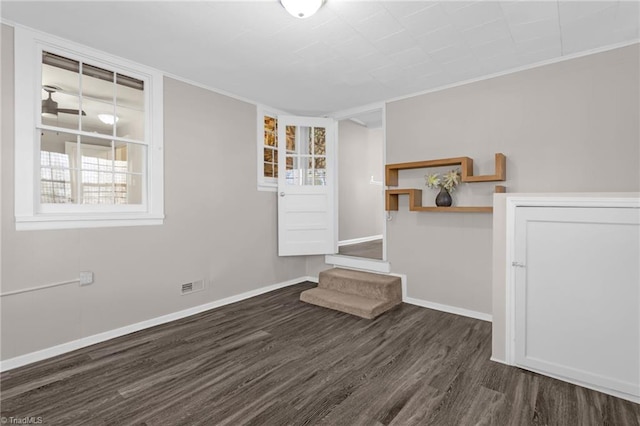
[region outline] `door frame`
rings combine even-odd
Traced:
[[[336,186],[334,195],[335,254],[325,256],[325,263],[334,265],[386,273],[389,273],[391,269],[387,257],[387,227],[386,212],[382,211],[379,213],[383,216],[383,227],[382,231],[383,239],[383,260],[347,257],[338,254],[339,224],[339,174],[338,167],[340,148],[340,143],[338,135],[339,131],[339,121],[349,119],[367,112],[381,111],[382,119],[382,130],[383,134],[382,147],[382,161],[381,168],[382,172],[383,188],[386,186],[384,180],[384,167],[386,163],[386,103],[381,102],[336,112],[328,115],[336,121],[334,140],[335,144],[334,150],[336,163],[335,172],[335,180]],[[382,195],[384,202],[384,192]]]

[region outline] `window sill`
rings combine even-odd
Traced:
[[[139,226],[162,225],[164,221],[164,215],[159,216],[151,215],[115,215],[96,215],[79,217],[71,215],[44,215],[21,217],[16,217],[16,230],[20,231],[25,230],[42,230],[65,229],[97,228],[112,227]]]

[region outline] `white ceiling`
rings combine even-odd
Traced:
[[[353,108],[590,50],[637,41],[639,36],[640,1],[451,1],[361,1],[327,0],[323,8],[311,18],[299,20],[286,13],[277,0],[252,1],[164,2],[133,1],[125,2],[73,1],[13,2],[2,0],[1,16],[5,19],[53,34],[154,67],[163,71],[221,91],[297,114],[316,115]]]

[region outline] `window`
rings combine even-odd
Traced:
[[[275,191],[279,171],[278,164],[278,138],[277,133],[278,125],[277,114],[267,111],[262,108],[258,108],[258,189],[263,190],[271,190]]]
[[[163,217],[163,184],[162,75],[157,71],[37,32],[16,27],[15,38],[16,89],[16,127],[16,229],[34,229],[161,224]]]
[[[323,186],[327,184],[326,177],[326,127],[315,127],[287,125],[286,130],[286,172],[285,181],[287,185],[306,185]]]

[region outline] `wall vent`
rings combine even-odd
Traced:
[[[181,293],[182,295],[189,294],[195,292],[204,290],[204,280],[199,280],[197,281],[192,282],[188,283],[185,283],[181,285]]]

